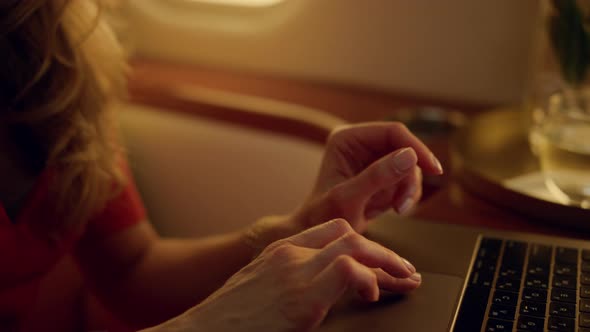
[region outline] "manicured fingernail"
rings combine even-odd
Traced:
[[[413,153],[411,148],[405,148],[394,155],[392,161],[394,167],[398,173],[404,173],[410,169],[416,164],[417,160],[415,153]]]
[[[405,215],[410,211],[414,204],[414,201],[412,197],[407,197],[399,207],[398,209],[398,213],[402,215]]]
[[[431,158],[433,163],[434,163],[437,170],[439,174],[443,174],[444,171],[440,162],[437,157],[433,154],[432,153]]]
[[[421,282],[422,278],[420,273],[417,272],[413,274],[409,277],[412,281],[413,280],[419,282]]]
[[[403,258],[401,258],[403,262],[406,266],[412,273],[416,273],[416,269],[407,259]]]

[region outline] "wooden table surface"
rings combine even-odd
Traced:
[[[180,84],[208,88],[284,101],[325,111],[349,122],[374,121],[392,116],[398,109],[428,105],[432,105],[459,110],[468,116],[500,105],[481,105],[465,104],[454,101],[409,96],[403,93],[391,93],[379,92],[361,88],[318,82],[310,82],[263,76],[257,74],[171,64],[145,59],[133,59],[132,64],[132,72],[130,76],[130,99],[149,104],[158,95],[166,94],[160,87]],[[446,173],[442,178],[435,181],[436,185],[427,185],[425,197],[413,213],[413,217],[440,222],[517,231],[527,231],[581,238],[590,238],[590,234],[570,229],[564,229],[494,205],[463,189],[457,181],[448,155],[449,137],[439,136],[426,142],[443,162]]]

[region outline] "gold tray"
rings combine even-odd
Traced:
[[[473,118],[454,135],[451,144],[451,153],[452,163],[456,177],[465,189],[498,205],[518,212],[534,219],[556,225],[576,228],[590,231],[590,211],[580,207],[562,204],[553,198],[545,189],[537,160],[532,153],[528,142],[529,114],[525,110],[514,108],[503,108],[484,113]]]

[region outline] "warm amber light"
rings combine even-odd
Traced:
[[[219,4],[222,5],[242,6],[253,7],[263,7],[275,5],[285,0],[188,0],[186,1],[197,3]]]

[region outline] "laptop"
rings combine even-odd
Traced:
[[[384,216],[372,223],[367,233],[368,237],[393,249],[403,257],[408,258],[422,274],[423,280],[421,287],[410,294],[403,296],[384,296],[376,303],[366,304],[350,301],[336,306],[321,326],[320,331],[387,331],[444,332],[554,331],[590,332],[590,242],[586,241],[525,233],[499,231]]]

